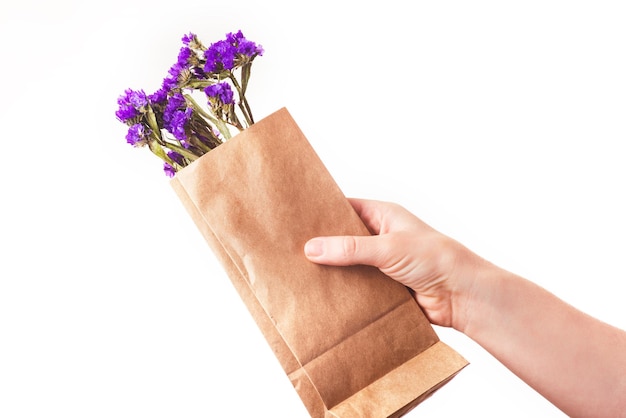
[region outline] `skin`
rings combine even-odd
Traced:
[[[362,264],[371,265],[413,290],[417,301],[433,324],[454,328],[474,340],[520,378],[570,417],[626,417],[626,332],[585,314],[534,283],[495,265],[480,257],[458,242],[440,233],[397,204],[359,199],[348,199],[373,236],[341,236],[313,238],[305,244],[305,254],[312,262],[338,266]]]

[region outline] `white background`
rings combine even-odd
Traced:
[[[170,187],[155,156],[125,144],[125,128],[115,117],[116,99],[127,87],[154,92],[177,55],[183,33],[195,32],[207,45],[238,29],[267,50],[253,65],[249,97],[257,120],[286,105],[346,195],[395,201],[488,259],[534,281],[588,313],[621,328],[626,328],[623,287],[626,276],[625,165],[626,109],[626,8],[621,1],[429,2],[373,1],[189,1],[181,2],[117,0],[98,2],[28,0],[1,3],[0,18],[2,163],[0,221],[0,417],[304,417],[308,415],[224,273]],[[561,417],[561,413],[470,340],[453,330],[436,328],[439,336],[472,363],[452,381],[411,413],[409,417]]]

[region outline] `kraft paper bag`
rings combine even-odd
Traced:
[[[465,359],[441,341],[407,288],[370,266],[333,267],[314,264],[304,257],[303,248],[307,239],[322,235],[370,234],[287,110],[282,108],[247,129],[177,173],[171,181],[172,186],[228,275],[270,345],[307,409],[312,417],[399,417],[409,411],[456,375],[468,363]]]

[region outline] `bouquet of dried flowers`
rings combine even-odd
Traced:
[[[151,152],[163,160],[165,174],[172,178],[175,173],[233,136],[232,130],[241,131],[255,123],[245,95],[251,72],[251,66],[254,59],[263,54],[262,46],[246,39],[242,32],[227,33],[225,39],[212,43],[207,49],[194,33],[190,33],[182,37],[183,45],[179,52],[177,62],[170,68],[159,89],[152,94],[147,94],[142,90],[127,89],[118,99],[117,119],[128,126],[126,141],[134,147],[148,146]]]

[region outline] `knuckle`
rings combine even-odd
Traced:
[[[353,258],[357,254],[358,250],[358,246],[356,238],[353,236],[346,236],[348,237],[344,237],[343,244],[343,254],[344,258],[349,259]]]

